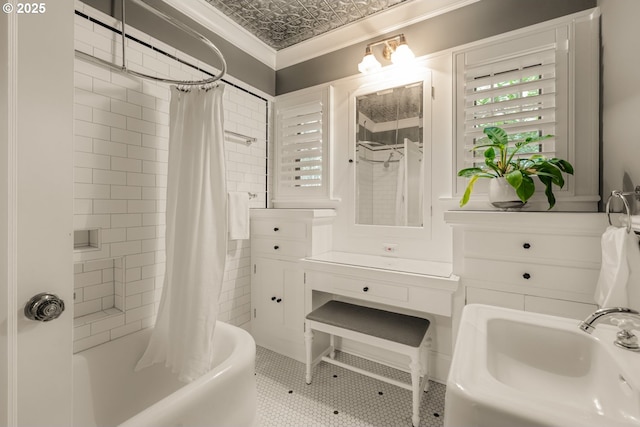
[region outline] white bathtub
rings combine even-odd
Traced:
[[[152,329],[146,329],[87,350],[74,355],[74,427],[108,427],[112,426],[131,427],[178,427],[251,426],[255,424],[256,403],[255,360],[255,343],[251,335],[242,329],[222,322],[217,322],[214,339],[216,351],[213,369],[202,377],[188,384],[178,381],[177,376],[160,363],[135,373],[133,368],[145,349]]]

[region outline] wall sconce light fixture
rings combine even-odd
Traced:
[[[383,66],[375,57],[372,49],[374,46],[383,45],[382,55],[385,59],[390,60],[394,64],[406,64],[412,61],[415,57],[415,56],[407,44],[404,34],[401,34],[391,37],[371,43],[366,46],[365,56],[362,61],[358,64],[358,68],[361,73],[370,73],[378,70]]]

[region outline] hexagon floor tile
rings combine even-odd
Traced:
[[[313,382],[309,386],[305,382],[305,364],[261,347],[257,347],[256,370],[258,396],[257,407],[260,427],[317,427],[324,426],[347,427],[411,427],[411,392],[407,390],[340,367],[323,362],[316,366],[313,373]],[[431,381],[429,390],[422,396],[420,410],[420,427],[443,427],[445,386]],[[336,359],[405,382],[409,382],[409,375],[404,372],[341,352],[336,352]]]

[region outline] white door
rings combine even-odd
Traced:
[[[0,226],[0,424],[12,427],[49,426],[70,426],[72,418],[72,331],[73,321],[72,217],[73,71],[73,26],[74,4],[72,0],[58,0],[41,3],[19,3],[13,0],[4,0],[3,11],[0,15]],[[23,314],[24,305],[32,296],[42,292],[54,293],[66,302],[66,311],[57,319],[46,323],[29,320]]]

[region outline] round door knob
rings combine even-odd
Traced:
[[[369,288],[370,287],[364,287],[363,290],[364,292],[368,292]]]
[[[523,278],[528,280],[529,278],[530,280],[531,276],[529,273],[524,273],[522,276]]]
[[[523,246],[524,249],[528,249],[531,248],[531,244],[529,243],[524,243]]]
[[[45,322],[53,320],[59,317],[65,309],[64,301],[56,295],[48,293],[40,293],[30,299],[25,306],[24,311],[25,316],[29,319],[32,320]]]

